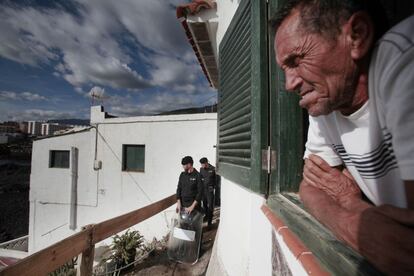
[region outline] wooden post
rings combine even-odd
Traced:
[[[82,230],[86,229],[91,228],[88,236],[88,240],[89,248],[88,248],[81,253],[80,271],[80,275],[83,276],[92,276],[93,268],[95,245],[93,242],[93,235],[94,225],[92,224],[93,225],[89,225],[82,227]]]

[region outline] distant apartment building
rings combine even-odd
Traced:
[[[0,133],[15,133],[19,131],[19,124],[16,122],[4,122],[0,124]]]
[[[69,129],[70,128],[72,128],[72,126],[59,124],[55,123],[42,123],[41,126],[41,135],[44,136],[48,136],[56,134],[54,133],[56,132]]]
[[[42,131],[41,129],[42,125],[42,123],[40,122],[32,121],[28,121],[28,129],[27,133],[33,135],[41,135]]]

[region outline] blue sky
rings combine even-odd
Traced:
[[[175,6],[185,0],[88,0],[78,1],[0,1],[0,31],[2,38],[0,42],[0,121],[11,120],[42,120],[66,118],[88,118],[91,101],[91,94],[97,95],[107,111],[118,116],[148,115],[175,109],[212,104],[216,102],[216,91],[209,87],[181,26],[175,16]]]

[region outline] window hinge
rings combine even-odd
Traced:
[[[271,149],[271,148],[269,145],[268,148],[263,150],[262,151],[262,169],[266,171],[269,174],[276,169],[276,151]]]

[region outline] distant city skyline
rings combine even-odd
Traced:
[[[29,1],[16,2],[12,1],[5,1],[0,4],[0,31],[3,35],[0,44],[0,121],[10,121],[47,120],[73,118],[89,119],[90,95],[95,94],[102,100],[95,100],[97,104],[103,103],[108,112],[117,116],[149,115],[176,109],[214,104],[216,100],[216,92],[210,88],[179,23],[175,16],[175,6],[187,1],[179,0],[155,0],[147,1],[125,0],[121,1],[101,0],[77,1]]]

